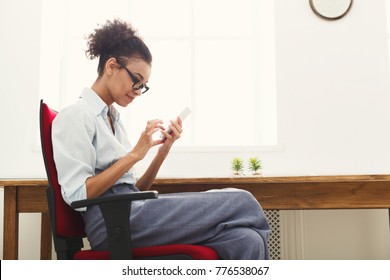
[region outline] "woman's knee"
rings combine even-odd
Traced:
[[[251,229],[247,229],[245,233],[245,235],[244,242],[248,245],[244,247],[246,251],[246,253],[244,253],[245,257],[243,258],[248,259],[265,259],[267,254],[266,251],[267,246],[266,248],[263,238],[255,231]]]
[[[265,242],[258,232],[250,228],[241,227],[237,227],[225,231],[218,236],[211,245],[215,246],[217,250],[223,259],[244,260],[255,260],[264,259],[268,256],[267,249]]]

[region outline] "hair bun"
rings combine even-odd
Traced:
[[[98,72],[101,76],[104,72],[104,66],[111,57],[115,58],[123,64],[125,64],[126,59],[135,58],[139,58],[151,65],[152,60],[152,56],[149,49],[143,41],[137,34],[136,30],[128,23],[118,19],[112,21],[108,21],[103,25],[95,29],[94,32],[87,36],[87,49],[85,53],[89,59],[93,59],[99,57]]]
[[[130,24],[119,19],[115,19],[112,21],[107,21],[104,25],[100,26],[94,30],[94,32],[87,36],[87,46],[86,55],[91,59],[93,59],[110,53],[114,50],[120,45],[124,42],[132,38],[136,37],[136,31]]]

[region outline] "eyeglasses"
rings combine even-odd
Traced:
[[[141,93],[143,94],[149,90],[149,87],[144,83],[143,83],[129,70],[121,63],[117,61],[120,66],[125,69],[128,74],[133,81],[133,86],[131,87],[135,90],[142,90]]]

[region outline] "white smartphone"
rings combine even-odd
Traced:
[[[187,106],[178,116],[182,122],[188,117],[189,114],[190,116],[191,111]],[[172,133],[171,129],[167,129],[167,133],[171,134]],[[162,133],[160,137],[160,138],[164,139],[166,138]]]

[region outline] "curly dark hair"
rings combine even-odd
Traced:
[[[152,61],[152,56],[148,48],[141,38],[138,35],[135,29],[130,24],[119,19],[115,19],[112,21],[108,21],[103,25],[95,29],[94,32],[87,36],[87,47],[86,54],[89,59],[93,59],[99,57],[98,74],[102,75],[104,70],[104,66],[108,59],[114,57],[121,63],[126,65],[125,60],[133,58],[139,58],[150,64]]]

